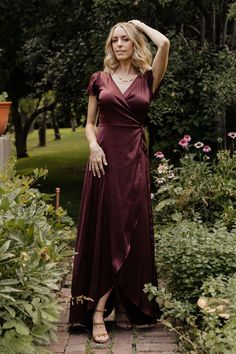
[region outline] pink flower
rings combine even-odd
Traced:
[[[205,145],[201,142],[198,142],[194,144],[194,147],[198,149],[203,147]]]
[[[233,139],[235,139],[236,137],[236,132],[229,132],[227,135]]]
[[[203,152],[208,153],[211,151],[211,147],[207,145],[206,144],[203,148]]]
[[[182,138],[188,142],[192,141],[191,140],[191,136],[189,135],[184,135],[184,138]]]
[[[187,140],[184,138],[182,138],[179,142],[178,144],[184,148],[187,148],[188,146],[188,140]]]
[[[164,154],[160,151],[157,151],[154,155],[155,157],[160,159],[164,158]]]

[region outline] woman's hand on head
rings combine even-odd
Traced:
[[[142,31],[142,27],[144,24],[144,23],[138,20],[132,20],[128,21],[128,22],[134,25],[138,30]]]
[[[105,154],[102,148],[96,142],[92,142],[90,145],[90,156],[89,167],[89,171],[92,171],[94,177],[101,177],[101,175],[105,175],[104,165],[105,166],[107,166],[108,165],[106,159]]]

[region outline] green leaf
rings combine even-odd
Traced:
[[[2,279],[4,280],[0,280],[0,286],[6,285],[10,285],[19,284],[19,281],[15,279]]]
[[[9,248],[10,246],[11,240],[6,241],[0,248],[0,257],[1,255],[1,254],[5,254]]]
[[[5,306],[5,309],[9,312],[12,317],[15,317],[16,313],[14,309],[8,306]]]
[[[15,328],[17,333],[21,335],[29,335],[29,329],[24,323],[24,322],[19,319],[12,319],[5,322],[2,327],[4,329],[8,329]]]
[[[29,335],[30,331],[28,327],[21,321],[17,321],[17,323],[15,325],[16,330],[18,334],[23,335]]]
[[[158,203],[156,207],[155,206],[155,211],[158,212],[164,208],[164,207],[175,204],[175,199],[166,199]]]

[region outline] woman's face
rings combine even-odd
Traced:
[[[124,60],[131,59],[133,52],[134,48],[134,44],[133,43],[128,36],[127,32],[122,28],[122,27],[118,26],[114,29],[112,37],[112,46],[116,59],[120,61],[120,60]]]

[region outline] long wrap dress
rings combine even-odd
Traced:
[[[154,248],[148,156],[144,127],[147,123],[147,115],[152,97],[152,71],[148,70],[143,74],[138,74],[123,95],[113,80],[111,75],[105,72],[96,72],[91,77],[87,91],[89,95],[97,96],[99,111],[97,141],[105,153],[108,164],[105,168],[105,175],[100,178],[94,176],[86,167],[78,227],[78,232],[74,262],[72,286],[72,296],[69,323],[74,324],[90,324],[92,319],[92,313],[99,299],[110,289],[118,289],[121,299],[132,322],[137,324],[150,323],[154,322],[160,315],[159,307],[155,301],[150,302],[143,290],[145,283],[157,284],[154,256]],[[114,307],[114,290],[106,303],[106,317]],[[75,298],[82,295],[92,299],[77,303]]]

